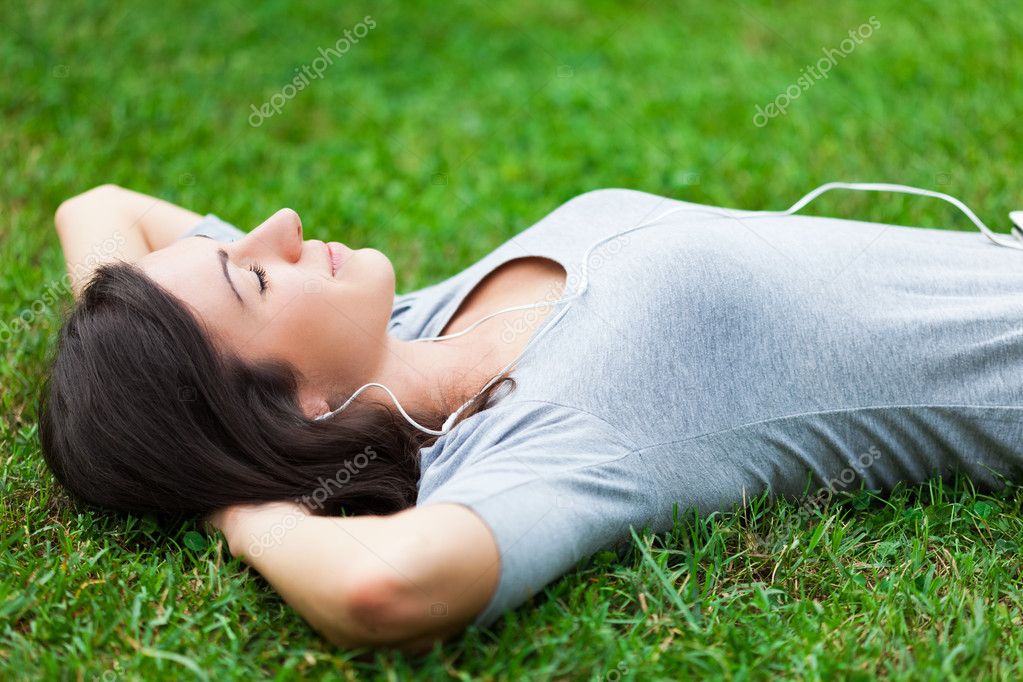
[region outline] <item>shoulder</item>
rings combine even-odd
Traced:
[[[611,209],[619,210],[626,207],[655,205],[669,202],[678,201],[672,198],[638,190],[623,188],[597,188],[578,195],[563,203],[559,208],[567,208],[575,210],[588,210]]]
[[[556,224],[560,231],[565,225],[574,226],[588,235],[598,234],[611,229],[619,229],[624,225],[639,224],[671,209],[697,205],[669,197],[637,190],[621,188],[598,188],[571,198],[546,215],[536,226]]]

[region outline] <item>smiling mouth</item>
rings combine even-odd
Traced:
[[[334,277],[352,255],[353,251],[349,247],[337,242],[330,242],[326,244],[327,250],[328,260],[330,264],[331,272],[331,277]]]

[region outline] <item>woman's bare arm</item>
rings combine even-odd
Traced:
[[[442,640],[463,630],[487,604],[497,586],[500,567],[498,548],[487,526],[475,513],[463,505],[443,503],[414,507],[389,516],[323,517],[306,514],[301,506],[286,501],[267,504],[231,507],[210,516],[210,523],[225,532],[231,553],[255,568],[308,623],[332,643],[347,647],[387,645],[413,654],[429,650],[435,640]]]
[[[160,199],[112,185],[102,185],[64,201],[57,210],[55,217],[56,227],[64,254],[73,292],[77,296],[96,268],[103,263],[118,260],[134,262],[146,254],[165,247],[203,218],[198,214]]]

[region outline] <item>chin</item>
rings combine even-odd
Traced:
[[[370,248],[359,249],[353,259],[358,261],[358,272],[366,285],[375,290],[386,290],[393,298],[395,283],[395,274],[393,265],[387,256],[378,250]]]
[[[386,255],[380,251],[372,248],[363,248],[358,251],[359,258],[367,263],[369,267],[380,270],[393,280],[394,277],[394,271],[392,263]]]

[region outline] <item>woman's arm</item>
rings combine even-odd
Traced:
[[[466,506],[444,503],[414,507],[389,516],[324,517],[308,515],[300,505],[289,502],[233,506],[209,516],[210,523],[224,532],[231,553],[255,568],[310,625],[335,645],[349,647],[388,645],[413,654],[429,650],[435,640],[442,640],[463,630],[485,607],[497,586],[500,564],[496,542],[484,522]]]
[[[165,201],[109,184],[97,187],[64,201],[58,208],[55,217],[56,227],[64,253],[73,292],[77,296],[96,268],[103,263],[118,260],[133,262],[150,252],[163,248],[202,219],[201,215]]]

